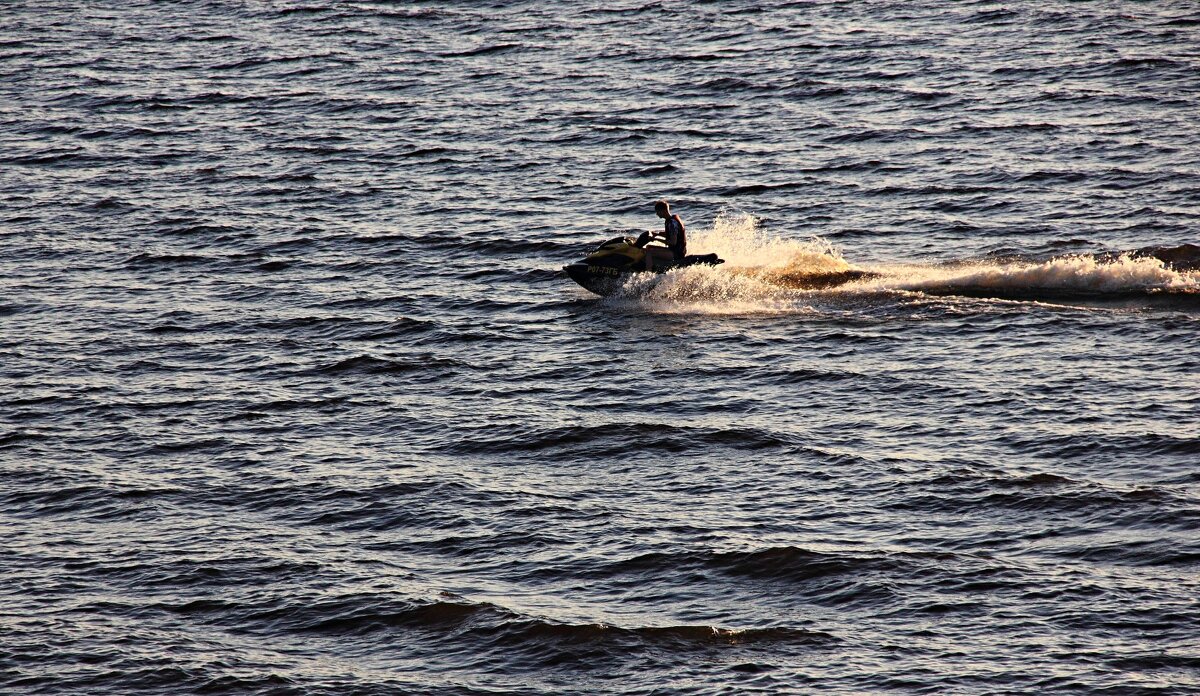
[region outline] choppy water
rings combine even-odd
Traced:
[[[1200,693],[1200,254],[1200,127],[1200,16],[1191,2],[1124,3],[808,2],[349,3],[5,3],[0,15],[0,688],[10,693],[525,694],[1004,692]],[[558,269],[621,230],[655,226],[651,202],[666,196],[687,222],[694,252],[718,251],[729,263],[637,280],[606,300],[575,287]],[[857,284],[803,291],[805,275],[848,269],[874,273]]]

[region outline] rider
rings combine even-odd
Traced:
[[[686,236],[685,227],[680,217],[671,213],[669,203],[665,200],[660,200],[655,203],[655,211],[657,216],[664,219],[664,234],[660,236],[651,233],[651,239],[660,238],[667,243],[667,250],[660,247],[645,247],[645,270],[652,270],[655,264],[661,264],[682,261],[686,254]]]

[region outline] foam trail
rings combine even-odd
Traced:
[[[866,286],[873,287],[951,294],[955,292],[980,294],[1036,296],[1042,294],[1049,298],[1064,295],[1142,295],[1154,293],[1200,294],[1200,275],[1194,272],[1176,271],[1157,258],[1123,255],[1112,259],[1098,259],[1092,256],[1075,256],[1061,257],[1042,262],[1028,262],[997,264],[982,263],[951,267],[894,266],[881,269],[883,275]]]
[[[722,210],[709,227],[689,231],[689,248],[699,253],[715,252],[727,261],[720,267],[697,266],[674,270],[660,275],[638,274],[628,280],[615,297],[665,312],[737,313],[795,311],[805,308],[801,301],[815,292],[867,295],[899,291],[916,291],[929,294],[1032,300],[1051,300],[1069,297],[1142,297],[1161,294],[1200,296],[1200,270],[1178,270],[1161,259],[1143,254],[1065,256],[1042,261],[975,262],[938,265],[897,264],[860,268],[846,261],[838,250],[823,239],[793,240],[764,233],[753,214]]]

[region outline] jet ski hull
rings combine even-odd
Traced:
[[[598,295],[605,296],[613,294],[633,273],[610,267],[591,265],[581,262],[564,266],[563,269],[570,278],[584,288]]]
[[[564,272],[576,283],[595,294],[606,296],[614,293],[635,273],[645,273],[646,246],[651,240],[650,232],[645,232],[635,239],[631,236],[622,236],[605,241],[580,261],[563,267]],[[677,268],[701,264],[714,266],[725,262],[715,254],[689,255],[678,261],[655,266],[652,272],[661,273]]]
[[[606,296],[613,294],[631,277],[636,273],[647,273],[647,270],[635,271],[628,268],[621,268],[600,264],[590,264],[585,261],[574,263],[563,267],[564,272],[579,285],[596,294]],[[689,255],[680,262],[661,267],[656,267],[651,273],[660,274],[673,269],[696,265],[709,265],[714,266],[725,262],[715,254]]]

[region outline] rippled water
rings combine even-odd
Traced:
[[[1200,16],[1192,3],[808,2],[346,3],[7,3],[0,12],[0,685],[13,693],[453,694],[1023,692],[1200,693],[1200,247]],[[635,278],[608,299],[578,289],[559,270],[608,236],[657,226],[651,203],[662,196],[685,218],[693,252],[719,252],[727,264]],[[849,270],[866,273],[857,282],[812,290],[806,278]]]

